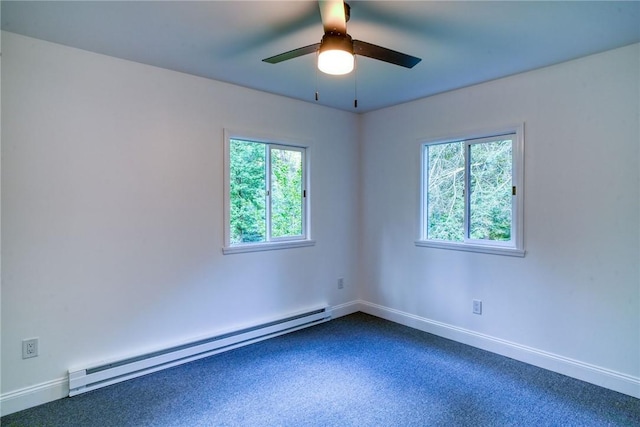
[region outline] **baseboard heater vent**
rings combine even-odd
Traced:
[[[118,361],[83,369],[69,371],[69,397],[130,379],[213,355],[280,335],[318,324],[331,319],[331,309],[323,308],[293,315],[274,321],[178,346]]]

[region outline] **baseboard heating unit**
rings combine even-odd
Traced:
[[[130,379],[213,355],[219,353],[322,323],[331,319],[331,308],[326,307],[296,314],[273,321],[170,348],[97,366],[69,371],[69,397]]]

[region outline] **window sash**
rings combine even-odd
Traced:
[[[298,240],[305,238],[306,234],[306,205],[305,201],[306,195],[306,188],[305,184],[306,180],[305,153],[305,149],[300,147],[270,144],[268,148],[268,155],[267,186],[267,213],[268,223],[267,231],[268,241],[273,241],[271,242]],[[273,183],[274,179],[274,174],[272,169],[273,165],[273,151],[285,151],[299,153],[300,157],[299,163],[301,171],[299,192],[300,224],[300,233],[283,235],[274,237],[273,227],[274,223],[273,217],[274,211],[274,187]]]
[[[464,230],[465,242],[481,245],[484,244],[495,246],[515,247],[515,240],[514,219],[513,215],[515,202],[515,197],[512,193],[513,181],[514,159],[513,154],[516,134],[510,134],[465,141],[465,215],[464,219],[465,225]],[[507,192],[512,194],[510,198],[510,222],[509,226],[510,230],[509,236],[509,240],[485,239],[476,239],[471,237],[472,202],[472,198],[474,193],[471,185],[472,175],[471,167],[472,165],[471,153],[473,145],[488,144],[507,141],[511,140],[511,171],[510,184],[506,190]]]

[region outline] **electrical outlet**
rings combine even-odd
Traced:
[[[481,315],[482,313],[482,301],[480,300],[473,300],[473,313],[476,314]]]
[[[38,338],[34,338],[30,339],[26,339],[22,341],[22,358],[25,359],[34,357],[38,356]]]
[[[338,289],[343,289],[344,287],[344,278],[338,278]]]

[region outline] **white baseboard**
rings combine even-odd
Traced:
[[[498,354],[593,384],[638,398],[640,398],[640,378],[621,373],[555,354],[533,348],[505,340],[411,314],[360,300],[352,303],[352,307],[357,307],[359,311],[439,336]]]
[[[361,301],[352,301],[350,302],[331,307],[332,314],[332,318],[336,318],[341,317],[361,311]]]
[[[46,403],[66,397],[69,392],[68,383],[68,379],[65,375],[65,377],[49,381],[43,383],[6,393],[0,396],[0,415],[3,416]]]
[[[624,374],[508,341],[414,315],[361,300],[358,300],[331,307],[333,319],[358,312],[362,312],[410,327],[511,358],[635,397],[640,399],[640,378]],[[0,415],[6,415],[66,397],[70,394],[68,377],[60,378],[0,395]]]

